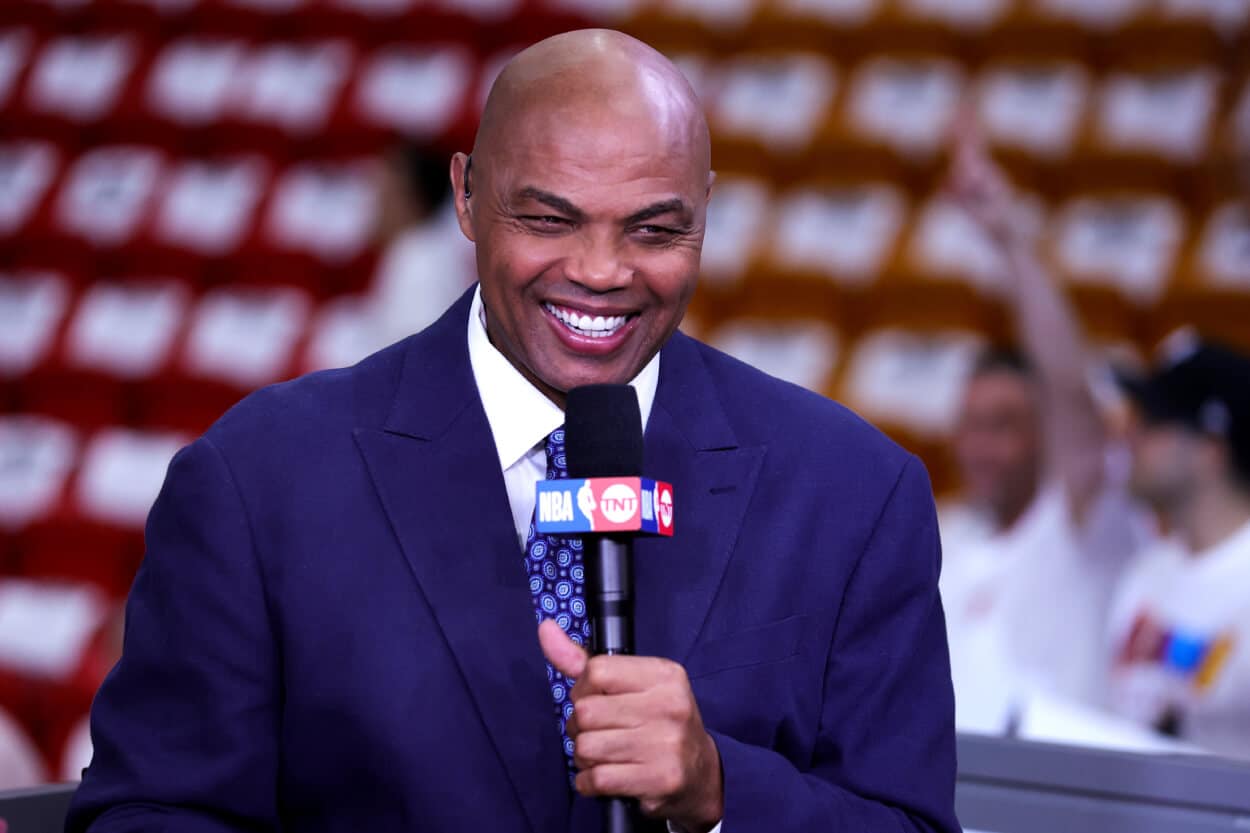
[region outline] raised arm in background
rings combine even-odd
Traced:
[[[1088,384],[1087,369],[1090,354],[1075,310],[1058,285],[1056,277],[1043,261],[1038,238],[1020,205],[1005,172],[993,161],[973,120],[966,116],[956,129],[948,191],[999,248],[1007,265],[1005,298],[1011,310],[1019,344],[1036,369],[1040,383],[1046,478],[1062,483],[1075,521],[1080,526],[1104,485],[1107,431]]]

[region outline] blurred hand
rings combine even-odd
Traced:
[[[570,695],[575,710],[566,728],[575,745],[576,789],[585,796],[636,797],[644,814],[674,822],[691,833],[704,833],[720,822],[723,814],[723,786],[719,755],[714,742],[705,730],[684,667],[667,659],[626,656],[589,656],[551,619],[539,626],[539,638],[544,654],[554,667],[576,683]]]
[[[971,109],[965,107],[952,132],[952,161],[946,188],[947,194],[969,214],[987,234],[1003,246],[1023,242],[1028,236],[1027,220],[1023,217],[1013,189],[1005,173],[992,159]]]

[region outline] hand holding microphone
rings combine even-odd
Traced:
[[[575,711],[566,728],[575,745],[576,790],[583,795],[603,797],[626,796],[638,799],[640,809],[648,816],[672,821],[691,833],[705,833],[719,822],[724,812],[719,754],[711,737],[706,733],[685,669],[679,664],[663,658],[616,655],[589,656],[551,619],[539,627],[539,637],[546,658],[566,676],[577,681],[570,695]]]
[[[566,401],[565,436],[570,479],[540,482],[535,520],[541,532],[582,534],[586,576],[585,593],[591,619],[593,657],[572,641],[554,621],[544,621],[539,628],[540,643],[549,662],[566,677],[577,681],[569,696],[575,710],[565,729],[575,745],[576,789],[584,795],[603,797],[606,833],[631,833],[631,807],[621,797],[636,798],[644,814],[674,822],[690,833],[706,833],[720,821],[723,813],[723,781],[718,750],[705,729],[684,667],[667,659],[634,656],[632,538],[638,534],[673,535],[673,491],[670,485],[640,477],[643,453],[641,420],[635,391],[627,385],[592,385],[570,390]]]

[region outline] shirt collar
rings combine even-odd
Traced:
[[[506,470],[526,455],[549,434],[564,423],[564,412],[525,378],[488,339],[485,323],[485,313],[479,286],[474,292],[468,323],[468,345],[470,362],[475,381],[493,435],[502,470]],[[658,385],[660,356],[658,352],[630,383],[636,390],[644,431],[647,424]]]

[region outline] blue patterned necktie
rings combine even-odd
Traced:
[[[526,544],[526,567],[537,620],[554,619],[573,641],[584,646],[590,642],[590,629],[585,598],[582,540],[575,537],[566,538],[537,533],[532,518]],[[575,771],[573,763],[573,743],[567,734],[566,725],[574,710],[569,695],[575,681],[565,677],[548,663],[547,672],[554,705],[556,710],[570,779]],[[552,432],[546,440],[547,480],[568,478],[563,427]]]

